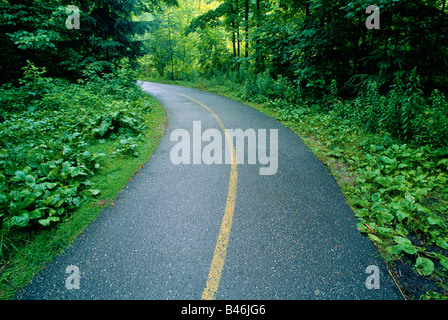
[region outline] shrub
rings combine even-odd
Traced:
[[[89,80],[83,80],[81,84],[71,84],[65,81],[42,77],[44,70],[33,67],[31,63],[26,70],[19,89],[7,84],[0,89],[3,118],[0,122],[0,258],[6,246],[7,239],[14,231],[47,227],[64,219],[87,198],[97,195],[100,191],[95,189],[89,179],[101,168],[102,154],[91,153],[91,147],[105,139],[117,139],[115,156],[137,155],[138,140],[146,125],[143,115],[151,111],[144,94],[129,78],[124,76],[125,69],[118,72],[119,76],[94,76]]]
[[[383,96],[379,94],[377,82],[368,82],[356,99],[343,102],[331,96],[327,98],[326,103],[331,105],[334,112],[339,118],[349,120],[367,132],[372,133],[388,132],[394,138],[420,145],[430,144],[435,147],[443,147],[447,145],[448,139],[448,104],[444,95],[435,89],[430,98],[425,98],[421,88],[419,79],[414,70],[405,85],[399,76],[388,93]]]

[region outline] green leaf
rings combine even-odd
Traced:
[[[431,275],[433,273],[434,269],[434,264],[430,259],[422,257],[419,256],[416,261],[415,267],[417,268],[417,272],[422,275],[427,276]]]
[[[371,234],[368,234],[368,236],[373,242],[382,243],[384,242],[380,239],[380,238],[375,235]]]
[[[48,205],[52,203],[54,199],[54,198],[55,197],[51,196],[47,198],[46,198],[43,203],[46,205]]]
[[[20,227],[26,227],[26,224],[27,226],[29,220],[29,216],[28,212],[23,212],[19,215],[15,216],[11,218],[11,224]]]
[[[81,168],[77,167],[73,169],[70,174],[72,176],[70,177],[75,177],[79,175],[86,175],[86,174]]]
[[[49,226],[51,222],[56,222],[60,221],[60,218],[58,217],[49,217],[45,219],[39,219],[38,222],[43,226]]]
[[[98,195],[101,191],[102,190],[95,189],[91,189],[89,190],[85,190],[88,191],[93,195]]]
[[[371,198],[372,202],[379,202],[381,198],[381,194],[377,192],[378,193],[374,193]]]
[[[410,244],[412,245],[411,241],[409,239],[402,237],[396,236],[395,235],[394,240],[397,244]]]
[[[54,168],[50,171],[50,172],[48,176],[51,177],[55,177],[57,178],[59,174],[60,168],[58,167]]]
[[[9,161],[4,164],[5,168],[5,173],[11,175],[12,175],[16,172],[17,168],[16,164],[10,161]]]
[[[41,163],[40,166],[40,170],[43,175],[48,176],[48,175],[50,172],[51,171],[50,168],[49,164],[45,163]]]
[[[391,214],[387,212],[385,213],[383,213],[379,215],[379,218],[386,224],[390,223],[394,218],[395,217]]]
[[[81,199],[79,198],[74,198],[73,200],[73,204],[75,207],[79,207],[81,204]]]
[[[401,222],[406,218],[409,218],[409,214],[405,211],[401,210],[397,210],[396,215],[398,221]]]
[[[391,245],[393,246],[388,246],[386,249],[386,251],[390,253],[390,254],[397,255],[401,253],[401,250],[396,246],[398,245]]]
[[[436,241],[436,245],[446,250],[448,250],[448,245],[447,241],[443,240],[445,239],[438,238]]]
[[[32,185],[35,184],[36,180],[33,176],[29,175],[27,175],[25,179],[25,180],[28,185]]]
[[[360,232],[364,233],[368,232],[368,228],[362,223],[357,223],[357,228]]]
[[[406,238],[398,236],[396,236],[395,235],[394,240],[397,244],[396,247],[397,251],[402,252],[404,251],[406,253],[412,255],[416,254],[418,250],[417,249],[415,246],[413,246],[410,240]]]
[[[448,270],[448,258],[440,254],[437,254],[436,257],[438,258],[440,263],[444,269]]]
[[[6,203],[8,199],[6,195],[1,192],[0,193],[0,204],[5,203]]]
[[[409,201],[411,204],[415,202],[415,198],[414,197],[411,193],[407,192],[405,194],[405,199]]]
[[[410,255],[413,255],[417,253],[417,249],[411,244],[399,244],[395,247],[401,252],[403,251]]]
[[[62,199],[58,201],[54,206],[57,208],[61,206],[64,202],[64,199]]]
[[[35,201],[34,195],[31,195],[27,196],[23,202],[22,201],[21,208],[25,208],[31,204]]]
[[[443,226],[443,220],[437,217],[431,216],[430,215],[427,219],[428,223],[432,225],[436,225]]]
[[[389,164],[393,163],[393,160],[390,158],[386,156],[381,156],[380,159],[381,161],[387,164]]]
[[[407,229],[403,226],[404,225],[400,223],[395,226],[395,231],[400,235],[404,237],[406,237],[409,233]]]
[[[29,213],[29,219],[36,219],[41,217],[42,216],[42,212],[39,210],[37,209]]]
[[[88,160],[91,160],[92,158],[92,154],[88,151],[84,151],[82,154],[82,156]]]
[[[57,183],[45,182],[45,184],[48,189],[52,189],[57,186]]]
[[[389,236],[393,231],[393,229],[388,227],[378,227],[377,230],[378,234],[382,236]]]
[[[22,180],[26,180],[27,175],[22,171],[16,171],[15,174],[15,176]]]

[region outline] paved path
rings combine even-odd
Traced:
[[[167,131],[151,159],[114,201],[115,206],[107,208],[75,241],[73,245],[60,255],[17,295],[16,299],[314,299],[401,299],[400,295],[371,242],[357,231],[354,215],[333,178],[325,167],[291,130],[256,110],[228,98],[198,90],[146,82],[141,84],[144,90],[159,100],[166,110],[168,119]],[[201,132],[210,129],[256,129],[267,129],[268,137],[271,129],[278,130],[278,169],[275,175],[260,175],[260,159],[254,164],[229,162],[225,164],[173,164],[170,155],[178,142],[169,140],[173,132],[188,133],[193,137],[194,121],[200,121]],[[377,266],[379,271],[379,289],[366,289],[366,268],[371,265]],[[76,269],[80,272],[79,289],[67,289],[66,284],[76,287]],[[225,143],[226,137],[223,133],[222,153],[233,150]],[[191,147],[191,163],[198,146],[197,139]],[[267,140],[268,154],[276,148]],[[70,265],[76,266],[75,271],[65,272]],[[264,138],[258,134],[258,146]],[[201,147],[205,148],[210,142],[202,142]]]

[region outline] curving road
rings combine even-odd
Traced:
[[[323,165],[292,131],[273,119],[243,104],[221,96],[189,88],[145,82],[140,84],[143,89],[160,101],[167,113],[168,123],[166,132],[153,156],[114,201],[115,206],[109,207],[76,239],[73,245],[56,258],[34,278],[33,282],[17,294],[16,299],[264,299],[401,299],[401,295],[388,273],[374,245],[357,231],[354,215],[332,176]],[[235,135],[243,132],[252,138],[243,152],[237,141],[231,145],[231,128]]]

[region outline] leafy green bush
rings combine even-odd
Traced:
[[[79,206],[86,197],[97,194],[98,190],[92,189],[89,179],[100,167],[99,160],[102,155],[89,153],[88,149],[90,145],[83,121],[87,117],[83,114],[75,115],[67,110],[52,111],[44,110],[35,110],[9,116],[0,126],[0,181],[1,185],[0,200],[0,216],[2,239],[5,234],[17,228],[23,228],[37,224],[48,226],[52,222],[60,221],[64,217],[73,209]]]
[[[416,267],[418,271],[427,275],[434,271],[428,267],[422,270],[418,264],[429,257],[438,260],[443,267],[448,271],[448,258],[440,254],[440,249],[448,250],[447,215],[446,207],[444,212],[431,210],[426,203],[435,195],[448,193],[447,181],[448,165],[447,154],[427,147],[411,148],[406,145],[394,144],[390,146],[368,145],[363,145],[363,152],[366,156],[362,159],[356,158],[350,160],[358,162],[359,174],[356,183],[361,188],[352,188],[351,192],[352,206],[356,208],[356,216],[362,221],[357,225],[361,231],[366,232],[373,241],[381,243],[387,243],[387,251],[395,256],[402,254],[415,255],[418,259]],[[427,251],[435,246],[439,247],[439,250]]]
[[[0,110],[4,112],[19,112],[24,110],[34,101],[42,98],[42,96],[48,93],[49,85],[51,79],[42,77],[46,72],[45,68],[38,68],[28,60],[26,65],[23,69],[23,78],[19,79],[20,87],[14,87],[10,84],[3,85],[0,89]]]
[[[107,139],[117,139],[115,156],[138,155],[138,140],[146,125],[143,115],[151,111],[151,107],[140,88],[130,79],[128,71],[124,68],[115,75],[94,76],[80,84],[71,84],[66,81],[42,77],[45,71],[35,67],[29,62],[19,88],[8,85],[2,87],[0,93],[3,118],[0,124],[0,257],[6,246],[8,237],[16,230],[21,230],[47,227],[64,219],[87,198],[97,195],[100,191],[94,188],[90,179],[101,167],[101,159],[103,155],[90,152],[93,146]]]
[[[419,145],[429,144],[435,147],[445,147],[448,143],[448,103],[444,95],[436,89],[428,99],[424,97],[419,78],[413,71],[405,85],[399,77],[386,96],[379,95],[377,82],[368,82],[366,88],[360,92],[356,99],[349,101],[332,100],[332,108],[336,115],[343,119],[350,120],[359,127],[363,128],[366,132],[375,133],[387,132],[397,139]]]
[[[281,76],[276,79],[273,79],[269,72],[266,71],[257,75],[247,75],[244,84],[242,98],[249,101],[264,102],[272,100],[284,101],[290,104],[296,104],[298,97],[299,99],[297,90],[289,80]]]

